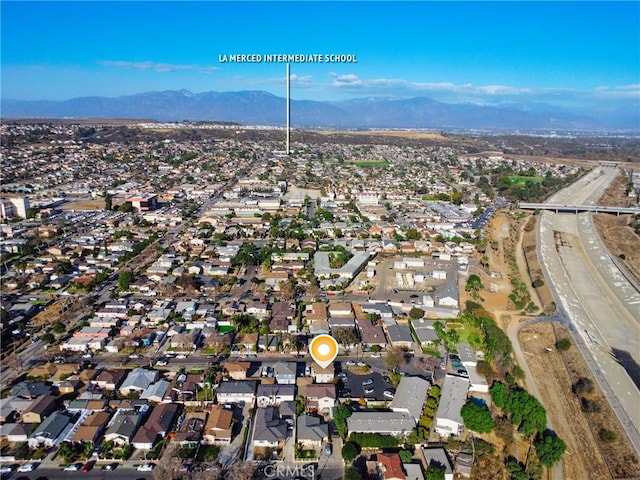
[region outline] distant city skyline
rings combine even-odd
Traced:
[[[358,63],[292,63],[292,99],[335,100],[372,96],[412,97],[424,96],[451,103],[502,104],[548,103],[582,111],[637,105],[640,100],[640,4],[636,2],[309,2],[55,2],[1,1],[2,99],[59,100],[85,96],[119,96],[151,91],[186,89],[193,92],[248,90],[264,90],[280,96],[285,95],[285,65],[281,63],[235,63],[218,61],[223,54],[354,54]]]

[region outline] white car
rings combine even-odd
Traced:
[[[138,359],[139,357],[139,355],[137,354],[131,354],[127,357],[130,359]]]
[[[145,472],[149,472],[153,470],[154,465],[152,464],[142,464],[137,467],[137,471]]]
[[[373,353],[371,356],[371,358],[381,358],[381,354],[379,353]]]
[[[17,472],[24,473],[33,471],[36,467],[36,465],[32,463],[27,463],[29,464],[20,465],[22,466],[18,467]]]
[[[65,471],[78,471],[83,466],[80,464],[72,464],[62,469]]]
[[[5,465],[0,467],[0,474],[11,473],[13,469],[12,468],[11,466]]]
[[[352,366],[356,365],[356,362],[352,360],[348,360],[346,363],[347,366]]]

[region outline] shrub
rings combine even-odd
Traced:
[[[581,377],[574,384],[572,389],[574,394],[581,395],[591,393],[594,391],[594,385],[592,380],[588,378]]]
[[[353,461],[359,454],[361,450],[360,446],[354,442],[348,442],[343,445],[342,450],[342,456],[345,462],[349,463]]]
[[[558,350],[564,351],[568,350],[571,346],[572,345],[571,341],[567,338],[562,338],[557,341],[555,345]]]
[[[544,285],[544,281],[540,278],[536,278],[532,283],[532,286],[535,288],[539,288],[543,286]]]
[[[616,441],[617,439],[617,434],[614,432],[605,428],[601,428],[599,432],[599,437],[603,442],[608,443],[612,443]]]
[[[581,400],[581,405],[584,412],[591,413],[597,413],[601,411],[601,407],[599,403],[593,400],[591,400],[585,397],[581,397],[580,402]]]

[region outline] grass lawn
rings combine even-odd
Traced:
[[[389,165],[389,161],[356,161],[352,162],[349,162],[359,167],[383,167]]]
[[[518,184],[521,188],[525,186],[528,181],[536,183],[540,183],[545,179],[539,176],[531,177],[516,175],[506,177],[510,184],[514,185]]]

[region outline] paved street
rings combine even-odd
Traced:
[[[599,240],[591,223],[590,214],[558,214],[543,212],[539,223],[538,244],[540,259],[557,302],[567,313],[577,344],[635,447],[640,453],[640,410],[637,405],[638,387],[613,355],[613,349],[626,352],[636,363],[640,365],[640,352],[637,347],[640,336],[640,296],[627,282],[613,263],[607,251]],[[609,182],[615,178],[617,170],[610,168],[601,168],[594,171],[568,188],[548,199],[550,203],[572,203],[595,204]]]

